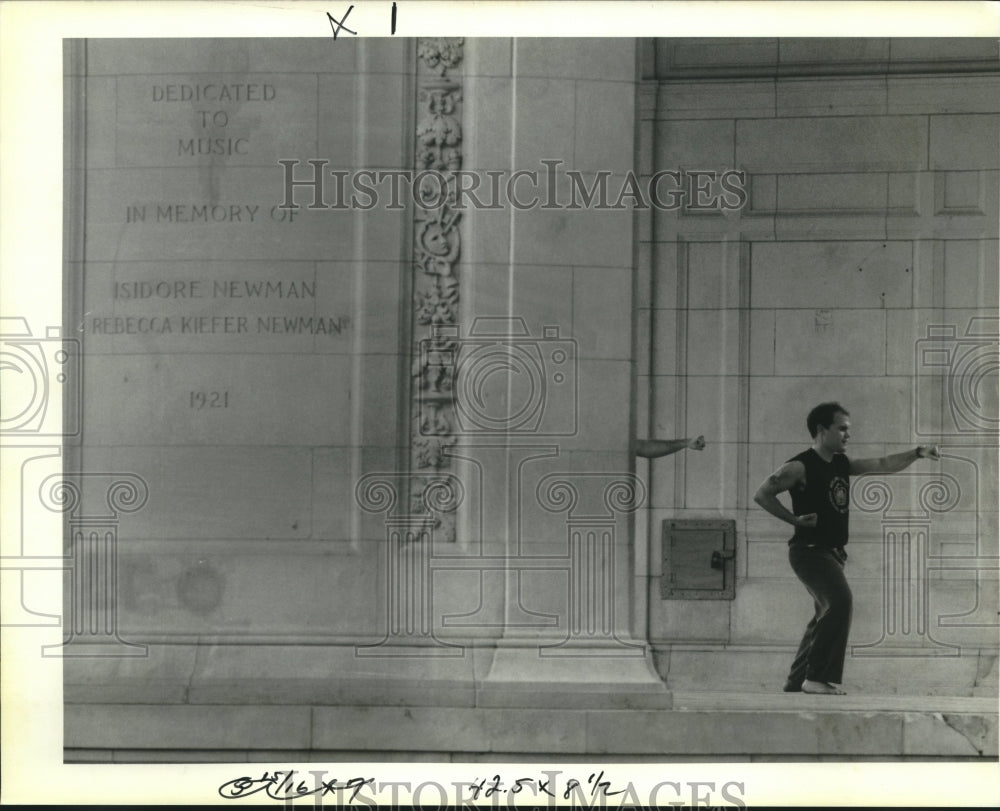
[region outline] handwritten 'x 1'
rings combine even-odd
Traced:
[[[354,5],[350,5],[342,20],[338,20],[332,16],[329,12],[326,13],[332,29],[334,40],[342,29],[353,35],[357,35],[357,32],[345,27],[344,23],[352,10]]]

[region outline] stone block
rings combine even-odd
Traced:
[[[933,346],[928,343],[928,330],[937,327],[953,329],[956,337],[965,335],[966,331],[979,311],[968,309],[943,310],[919,308],[910,310],[886,311],[887,349],[886,370],[888,374],[939,376],[947,374],[950,365],[936,366],[937,356],[931,355],[925,359],[923,349],[943,347],[948,344],[938,341],[932,341]],[[915,379],[915,384],[918,388],[922,384]]]
[[[514,212],[514,262],[521,264],[590,266],[631,268],[633,263],[632,228],[633,212],[626,208],[613,210],[598,210],[596,198],[592,208],[549,210],[535,209]],[[622,183],[622,178],[610,177],[608,181],[608,200],[613,204]],[[557,199],[564,201],[570,200],[570,184],[564,177],[559,177]],[[580,181],[589,189],[595,184],[596,178],[583,174]],[[583,201],[578,192],[577,199],[582,206]]]
[[[412,40],[383,37],[365,37],[353,44],[357,51],[357,65],[356,72],[377,73],[413,73],[415,61],[414,54],[414,44]],[[316,72],[323,73],[329,71],[319,66]],[[339,72],[334,67],[333,72]]]
[[[651,340],[652,318],[653,311],[649,309],[636,309],[634,316],[634,335],[633,360],[638,377],[645,379],[644,383],[637,381],[638,385],[644,386],[641,391],[637,392],[636,401],[637,414],[636,423],[642,431],[648,419],[648,374],[651,370],[652,350]]]
[[[310,451],[291,448],[213,447],[175,447],[117,447],[99,454],[96,449],[87,454],[95,466],[85,469],[135,472],[145,480],[149,488],[149,501],[138,513],[122,517],[119,533],[122,538],[301,538],[307,535],[310,492]]]
[[[905,377],[803,377],[781,378],[754,377],[750,381],[750,403],[768,404],[766,409],[752,409],[750,416],[750,439],[754,442],[778,442],[791,436],[803,436],[806,443],[804,417],[813,404],[833,400],[839,401],[851,411],[855,437],[852,447],[869,438],[881,441],[905,442],[910,440],[910,428],[906,421],[898,418],[898,414],[909,414],[911,409],[912,381]],[[790,456],[799,451],[791,450]]]
[[[808,375],[820,369],[834,369],[846,375],[880,375],[885,373],[886,355],[885,329],[886,311],[835,309],[815,310],[780,310],[776,312],[775,334],[784,338],[775,341],[774,371],[778,375]]]
[[[863,65],[874,71],[883,69],[888,61],[894,42],[886,38],[875,38],[791,37],[778,39],[778,61],[781,67],[791,70],[817,65],[826,65],[831,63],[837,65],[848,64],[852,66]]]
[[[990,170],[1000,168],[1000,151],[996,148],[1000,137],[1000,114],[964,114],[960,115],[935,115],[930,117],[929,138],[929,168],[933,170]]]
[[[995,757],[997,752],[997,718],[985,715],[957,713],[906,713],[903,719],[903,749],[905,754],[910,756]]]
[[[465,40],[464,74],[467,80],[476,77],[510,77],[512,72],[512,59],[513,39],[505,37],[478,37]]]
[[[777,206],[780,213],[811,213],[824,212],[828,215],[867,212],[877,216],[885,211],[887,175],[883,173],[867,174],[843,173],[839,174],[794,174],[777,176]]]
[[[652,306],[664,309],[671,309],[678,306],[678,267],[680,263],[686,261],[686,257],[682,259],[682,252],[686,252],[686,246],[675,242],[660,242],[653,244],[652,255],[654,262],[652,266]]]
[[[730,517],[736,506],[737,500],[739,469],[737,463],[737,448],[735,444],[723,444],[717,440],[709,444],[704,451],[685,458],[685,505],[689,508],[708,512],[714,517]]]
[[[337,646],[270,646],[256,647],[227,645],[206,648],[200,656],[200,665],[191,682],[191,702],[196,704],[339,705],[393,706],[401,704],[413,706],[470,706],[473,698],[473,678],[470,652],[460,647],[409,648]]]
[[[574,436],[560,441],[560,446],[568,450],[625,451],[628,445],[630,419],[631,379],[631,364],[626,361],[581,360],[578,365],[579,384],[578,419],[579,430]],[[561,411],[566,420],[570,417],[568,411]]]
[[[353,370],[359,382],[357,403],[363,404],[359,418],[360,434],[352,423],[351,430],[351,440],[367,447],[375,446],[385,448],[395,447],[399,443],[398,428],[398,418],[401,411],[399,384],[399,368],[404,361],[401,355],[365,355],[355,359]]]
[[[743,209],[746,216],[758,216],[766,218],[778,210],[778,174],[753,173],[747,175],[748,201],[748,207]]]
[[[634,139],[621,137],[623,130],[629,131],[633,128],[636,113],[634,94],[626,91],[625,86],[618,82],[578,81],[575,86],[575,123],[573,132],[574,148],[572,155],[573,168],[589,172],[609,171],[616,175],[623,175],[635,168]],[[568,154],[565,161],[570,162]]]
[[[901,64],[929,61],[959,66],[972,60],[995,63],[998,57],[998,42],[992,37],[908,37],[892,39],[890,58],[891,62]]]
[[[63,699],[66,704],[178,704],[186,702],[188,684],[195,665],[197,650],[196,646],[166,645],[148,645],[144,656],[102,657],[81,658],[65,657],[63,661]]]
[[[838,213],[833,216],[821,213],[794,212],[792,213],[779,213],[774,216],[774,238],[779,241],[799,241],[808,242],[814,239],[831,240],[876,240],[886,237],[886,215],[882,212],[851,214]],[[894,232],[893,236],[900,236]]]
[[[739,39],[700,37],[684,38],[660,38],[655,41],[657,74],[661,79],[685,74],[710,75],[714,72],[745,74],[750,71],[770,68],[777,64],[779,40],[774,38],[755,38]]]
[[[750,373],[754,375],[773,375],[775,371],[775,363],[777,351],[777,314],[781,311],[766,309],[755,309],[750,310]]]
[[[463,212],[462,221],[464,227],[462,253],[462,264],[507,264],[510,259],[512,209],[504,199],[498,209],[470,209]],[[484,190],[484,196],[490,194],[488,185]]]
[[[606,359],[630,359],[632,354],[631,344],[632,290],[632,274],[628,269],[612,268],[579,268],[573,270],[572,287],[573,334],[579,358]],[[640,351],[648,351],[648,332],[643,343],[639,342]]]
[[[614,482],[631,482],[629,461],[625,453],[569,452],[558,456],[534,461],[519,470],[517,530],[511,537],[532,545],[532,554],[541,554],[539,543],[553,544],[553,554],[567,555],[569,531],[586,516],[598,516],[611,522],[609,529],[615,533],[615,542],[624,546],[629,535],[627,521],[628,511],[623,503],[613,510],[608,506],[608,487],[614,488]],[[639,491],[638,497],[649,495]]]
[[[967,75],[963,76],[942,75],[938,76],[888,76],[888,114],[932,114],[995,113],[1000,111],[1000,83],[996,76],[982,75]]]
[[[64,746],[74,748],[147,749],[253,749],[258,747],[307,749],[310,745],[311,711],[309,707],[168,706],[146,705],[69,705],[65,708],[64,731]]]
[[[981,213],[984,198],[983,180],[995,181],[997,172],[963,172],[946,172],[935,176],[938,198],[938,212],[957,213],[976,211]],[[996,187],[996,182],[988,182],[991,189]]]
[[[808,593],[790,571],[786,570],[763,579],[746,581],[738,586],[731,610],[732,619],[730,641],[736,644],[770,644],[797,645],[807,623],[814,613],[813,601]]]
[[[116,94],[117,78],[108,76],[91,76],[86,79],[67,80],[67,98],[75,98],[86,99],[86,159],[87,167],[93,169],[108,169],[116,166],[116,112],[117,98]]]
[[[704,310],[690,310],[687,315],[687,353],[686,364],[688,373],[698,375],[736,375],[739,370],[739,354],[742,335],[740,331],[740,311],[733,309],[708,309]]]
[[[510,168],[513,124],[512,97],[512,80],[508,78],[496,78],[488,76],[470,76],[466,78],[463,96],[463,110],[465,121],[462,140],[463,160],[463,169],[475,171],[498,171]],[[477,192],[477,197],[486,203],[490,201],[490,178],[483,176],[482,181],[482,190]],[[523,168],[544,170],[544,167],[526,166]],[[552,155],[563,159],[567,160],[566,156]]]
[[[313,537],[336,539],[342,541],[350,541],[363,518],[355,497],[356,475],[369,472],[363,464],[364,457],[371,457],[360,449],[340,447],[316,447],[312,453],[312,518],[311,525]],[[394,455],[392,451],[384,451],[379,454],[382,464],[375,462],[376,470],[383,469],[383,465]]]
[[[493,313],[504,313],[509,306],[511,316],[524,319],[529,333],[528,341],[536,340],[539,347],[552,346],[572,341],[577,359],[582,356],[573,318],[573,292],[574,272],[570,267],[527,265],[517,264],[510,270],[510,283],[505,285],[506,269],[494,274],[490,281],[500,305]],[[546,339],[546,328],[557,328],[550,339]]]
[[[776,83],[776,113],[778,117],[842,116],[879,116],[887,114],[885,79],[881,77],[863,78],[859,79],[840,77],[830,79],[822,78],[784,79]]]
[[[117,749],[112,753],[112,761],[116,764],[175,764],[242,763],[255,761],[262,762],[280,760],[280,757],[263,757],[265,753],[254,751],[223,749],[203,749],[192,751],[173,749]]]
[[[469,639],[479,642],[488,639],[497,639],[504,633],[505,585],[508,579],[520,579],[519,575],[492,562],[476,567],[475,560],[469,561],[470,555],[459,556],[442,553],[435,557],[433,573],[432,590],[435,636],[450,643],[459,643]],[[518,552],[516,548],[498,550],[499,555]]]
[[[658,376],[653,379],[655,389],[659,382],[665,382],[665,377],[677,374],[678,370],[678,363],[683,360],[678,353],[678,340],[676,319],[683,316],[679,311],[671,309],[657,309],[652,311],[651,364],[652,374]]]
[[[319,75],[314,81],[315,109],[314,131],[311,136],[317,145],[315,154],[293,153],[282,155],[282,158],[298,157],[304,162],[314,157],[330,161],[327,169],[382,169],[408,168],[404,157],[410,147],[410,135],[403,121],[404,98],[409,94],[408,79],[403,75],[392,73],[360,73],[353,76],[334,74]],[[390,183],[377,184],[372,180],[368,185],[373,185],[388,198]],[[403,185],[403,192],[410,195],[410,187]],[[336,192],[331,188],[329,194],[332,202]],[[335,182],[328,174],[328,181],[332,188]],[[348,194],[352,186],[345,184]],[[359,196],[362,201],[367,201],[367,197]]]
[[[996,302],[1000,288],[997,270],[1000,265],[998,257],[998,240],[955,240],[946,242],[944,248],[944,303],[946,307],[979,307],[985,302]]]
[[[823,723],[816,723],[817,717],[812,713],[797,713],[693,711],[649,715],[647,723],[625,727],[615,713],[591,713],[588,729],[588,748],[596,752],[637,752],[654,751],[666,754],[675,751],[701,755],[742,754],[752,751],[758,754],[792,753],[799,757],[834,752],[843,755],[875,755],[898,749],[901,736],[901,720],[891,714],[870,714],[864,719],[841,713],[823,713]]]
[[[649,519],[657,524],[664,519],[672,516],[671,510],[683,507],[684,492],[678,493],[676,489],[677,485],[679,465],[683,462],[675,455],[650,461],[649,494],[650,504],[654,509]],[[669,437],[675,432],[665,432]]]
[[[815,117],[809,118],[744,120],[736,122],[735,164],[751,172],[781,173],[868,172],[917,170],[926,168],[927,154],[927,135],[926,120],[919,116],[863,116],[859,117]]]
[[[350,419],[330,420],[330,413],[349,415],[352,386],[343,382],[350,379],[351,359],[341,356],[318,357],[265,355],[206,356],[178,355],[173,357],[131,355],[94,357],[88,360],[84,394],[88,403],[103,403],[105,407],[88,409],[87,441],[100,444],[178,446],[211,442],[215,445],[245,445],[247,436],[254,432],[260,445],[341,445],[353,442]],[[121,410],[107,408],[108,403],[130,404]]]
[[[355,255],[355,215],[348,211],[307,209],[313,198],[310,189],[296,192],[295,202],[302,207],[291,215],[276,208],[283,202],[282,175],[274,168],[234,167],[226,170],[215,191],[203,188],[203,173],[197,169],[180,167],[168,169],[124,169],[114,172],[95,171],[88,175],[88,256],[95,261],[203,261],[212,259],[293,261],[318,259],[316,245],[337,245],[341,255]],[[391,239],[401,220],[397,212],[381,212],[365,218],[370,244],[370,259],[399,260],[399,238]],[[301,163],[294,172],[297,180],[312,178],[312,167]],[[333,194],[333,187],[323,186],[321,198]],[[262,194],[260,189],[273,189],[273,194]],[[239,255],[234,255],[232,245],[239,245]]]
[[[738,308],[741,303],[740,270],[741,243],[734,241],[692,242],[687,245],[687,306],[691,308]]]
[[[571,159],[574,153],[575,97],[575,82],[551,78],[529,78],[519,75],[514,103],[514,113],[517,129],[511,132],[514,138],[514,168],[532,171],[544,171],[542,160],[562,160],[567,168],[583,169]]]
[[[738,410],[740,384],[736,376],[717,376],[708,374],[687,377],[687,401],[686,434],[693,436],[704,435],[709,446],[740,441],[737,423],[732,417]],[[684,456],[685,462],[693,463],[698,452]]]
[[[402,294],[404,273],[408,270],[406,264],[393,262],[333,263],[317,262],[316,312],[328,318],[334,317],[347,335],[333,333],[325,339],[320,335],[314,344],[317,352],[345,352],[343,337],[347,338],[349,351],[356,354],[395,353],[400,350],[400,319],[392,316],[403,307]]]
[[[768,80],[737,80],[721,81],[674,81],[661,83],[658,88],[655,115],[658,120],[701,119],[769,118],[775,116],[775,83]]]
[[[654,140],[656,152],[655,164],[658,169],[675,171],[684,170],[724,171],[738,166],[742,168],[744,161],[737,161],[734,151],[736,147],[735,132],[738,125],[743,123],[730,120],[670,120],[656,122]],[[662,193],[666,197],[666,189]]]
[[[813,308],[825,304],[854,308],[910,307],[912,300],[909,270],[912,266],[911,246],[904,242],[813,242],[762,244],[754,246],[751,300],[758,306]]]
[[[223,543],[204,544],[208,549],[195,550],[189,545],[156,554],[135,545],[124,546],[120,554],[120,622],[124,633],[136,639],[150,636],[172,640],[201,635],[239,639],[286,636],[320,636],[326,638],[336,634],[362,635],[373,639],[384,629],[384,596],[378,589],[387,579],[384,562],[380,564],[376,549],[354,552],[341,543],[326,542],[327,549],[291,547],[282,555],[261,551],[260,545],[235,562]],[[316,599],[304,600],[295,595],[316,595]]]
[[[926,308],[944,306],[944,276],[943,272],[945,243],[941,240],[915,239],[912,244],[912,260],[911,269],[914,275],[913,284],[914,297],[912,306]]]
[[[360,40],[341,40],[336,48],[331,48],[329,37],[311,38],[239,38],[143,39],[139,48],[135,39],[104,39],[90,42],[88,49],[88,72],[92,75],[131,75],[143,73],[169,74],[183,71],[190,74],[230,72],[282,73],[293,72],[315,73],[320,72],[353,73],[357,70],[357,53],[360,47],[371,48],[375,42],[383,49],[376,63],[391,66],[387,59],[391,53],[405,51],[404,41],[368,40],[362,45]]]
[[[692,641],[725,643],[729,641],[732,603],[727,600],[663,600],[660,595],[660,576],[648,577],[650,616],[649,634],[652,644]],[[672,680],[668,677],[668,685],[673,686]]]
[[[519,77],[554,77],[571,79],[617,81],[631,84],[636,78],[636,42],[628,38],[584,38],[562,37],[556,39],[545,37],[528,37],[516,39],[514,57],[515,69]]]
[[[996,232],[998,189],[994,171],[941,171],[935,172],[892,174],[890,178],[890,199],[886,224],[888,236],[893,239],[942,239],[993,238]]]

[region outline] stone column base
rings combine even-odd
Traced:
[[[668,709],[672,707],[672,695],[658,675],[643,645],[628,641],[599,642],[571,641],[548,645],[537,640],[532,642],[503,640],[498,644],[489,672],[477,688],[477,705],[484,707],[601,709]]]

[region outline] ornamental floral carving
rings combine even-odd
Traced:
[[[419,57],[428,68],[443,76],[452,68],[456,67],[463,58],[464,38],[423,38],[418,40],[417,48]]]
[[[460,295],[459,263],[461,251],[460,226],[462,213],[454,210],[456,185],[454,173],[462,169],[462,89],[454,74],[463,59],[463,40],[459,38],[431,38],[418,40],[417,102],[418,110],[415,134],[415,169],[425,172],[417,188],[420,204],[414,208],[413,303],[413,350],[411,400],[411,489],[409,503],[411,514],[424,515],[436,538],[455,541],[455,510],[428,508],[424,493],[444,479],[451,464],[448,449],[454,446],[455,377],[454,360],[458,346],[456,334],[439,329],[458,323]]]

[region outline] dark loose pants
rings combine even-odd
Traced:
[[[841,683],[852,614],[852,595],[843,571],[843,564],[832,550],[821,547],[809,547],[792,544],[789,548],[789,561],[796,575],[809,591],[815,602],[815,615],[807,626],[789,674],[786,689],[800,689],[804,679],[837,684]]]

